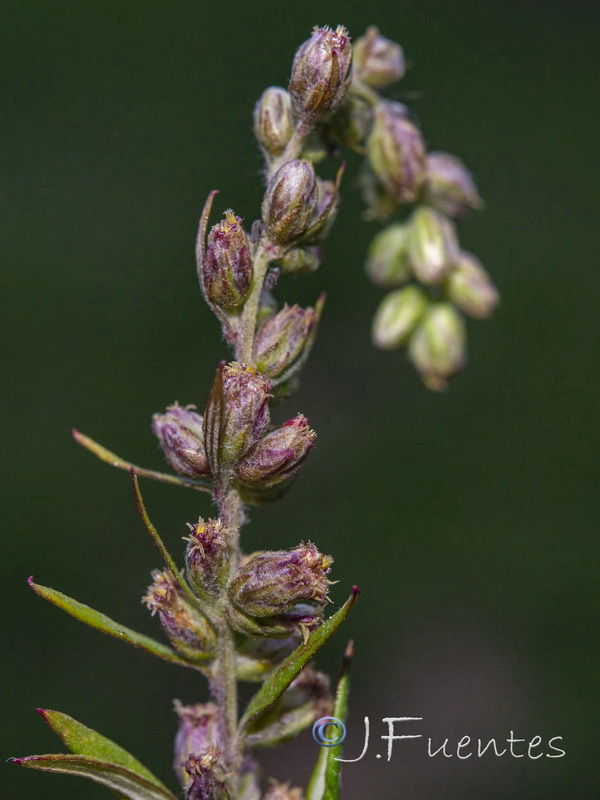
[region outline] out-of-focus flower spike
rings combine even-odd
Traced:
[[[426,206],[419,206],[413,214],[409,222],[409,230],[407,244],[410,263],[415,276],[423,283],[428,284],[440,283],[446,276],[451,268],[457,261],[459,254],[459,246],[453,223],[442,214]]]
[[[446,285],[447,297],[462,311],[473,318],[480,319],[489,317],[499,303],[499,294],[489,275],[475,256],[463,251],[449,274]]]
[[[432,152],[427,155],[426,166],[426,175],[424,187],[424,199],[438,210],[450,217],[456,217],[463,216],[468,210],[481,208],[483,204],[471,175],[459,158],[451,154],[440,152]]]
[[[381,303],[376,313],[373,324],[372,335],[373,343],[378,347],[385,350],[396,349],[407,342],[428,306],[429,301],[426,295],[419,287],[413,285],[395,291],[388,294]]]

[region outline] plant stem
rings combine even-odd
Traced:
[[[242,758],[241,745],[238,736],[238,703],[236,673],[236,654],[234,638],[223,609],[221,609],[215,624],[217,635],[217,647],[211,682],[211,690],[219,706],[219,732],[228,768],[235,775],[239,770]],[[257,317],[261,295],[270,262],[282,255],[282,250],[264,234],[256,246],[254,254],[254,276],[253,285],[240,319],[236,337],[235,358],[240,363],[252,363]],[[230,533],[230,561],[232,574],[237,568],[240,556],[239,537],[240,529],[245,520],[243,505],[239,493],[228,484],[216,488],[215,497],[219,510],[219,517]],[[311,127],[300,121],[282,155],[267,167],[267,180],[284,164],[297,158],[301,153],[303,145]]]

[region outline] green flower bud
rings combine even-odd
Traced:
[[[312,543],[300,545],[288,551],[273,551],[254,556],[238,569],[229,585],[228,593],[232,604],[247,616],[258,618],[282,615],[289,611],[294,613],[294,607],[300,604],[324,603],[327,599],[328,588],[330,583],[326,577],[329,573],[333,559],[320,553]]]
[[[419,287],[412,285],[389,293],[379,306],[373,324],[372,334],[373,344],[382,349],[395,349],[405,344],[408,340],[427,307],[429,302],[427,296]]]
[[[160,621],[172,645],[187,658],[205,660],[213,655],[216,643],[215,634],[206,618],[202,615],[190,604],[170,572],[157,570],[152,573],[153,582],[148,588],[143,600],[153,615],[157,613]]]
[[[409,341],[409,357],[421,375],[428,388],[438,390],[446,388],[449,379],[464,366],[466,358],[466,337],[464,321],[452,305],[445,303],[438,303],[431,305]]]
[[[250,253],[248,237],[244,231],[241,219],[228,210],[225,214],[225,219],[213,227],[208,236],[206,252],[202,272],[203,289],[208,300],[226,311],[234,311],[244,304],[250,290],[253,278],[253,262]]]
[[[378,27],[372,26],[355,43],[353,48],[354,70],[356,77],[362,82],[376,88],[383,88],[399,80],[404,76],[406,68],[403,50],[400,45],[380,35]]]
[[[203,422],[203,417],[192,410],[195,406],[181,406],[175,404],[167,408],[165,414],[153,414],[152,429],[157,438],[164,453],[174,470],[180,474],[193,478],[204,477],[210,475],[210,471],[204,445]]]
[[[318,192],[314,168],[311,163],[305,160],[294,160],[283,165],[275,174],[269,183],[262,203],[262,215],[267,233],[274,243],[281,245],[289,244],[303,235],[309,227],[318,202]]]
[[[351,81],[352,49],[349,37],[345,28],[338,26],[335,31],[328,28],[314,28],[311,37],[301,45],[295,56],[292,68],[292,74],[288,88],[291,94],[295,108],[299,116],[308,120],[313,120],[330,112],[342,102]]]
[[[188,777],[185,787],[185,793],[186,800],[233,800],[227,785],[228,777],[219,760],[217,748],[210,748],[203,752],[192,755],[183,763],[182,767]]]
[[[413,214],[409,223],[408,248],[408,253],[412,269],[415,275],[422,283],[432,284],[441,282],[458,259],[459,247],[454,226],[444,215],[426,206],[419,206]]]
[[[404,106],[388,101],[383,101],[376,106],[373,127],[367,142],[368,156],[374,173],[397,203],[405,203],[414,201],[421,189],[425,173],[425,147],[419,130],[407,119]]]
[[[265,716],[260,718],[248,731],[247,742],[249,746],[275,746],[293,737],[320,718],[331,714],[333,710],[333,701],[330,691],[329,678],[307,665]]]
[[[432,152],[427,155],[426,166],[426,176],[424,188],[426,201],[440,211],[450,217],[463,216],[468,210],[480,208],[482,203],[471,175],[460,159],[455,156],[441,152]]]
[[[206,521],[201,517],[196,525],[189,525],[190,531],[190,536],[186,537],[187,545],[185,557],[186,561],[186,574],[190,583],[200,598],[209,601],[219,596],[227,583],[230,569],[229,562],[229,532],[219,520],[210,519]]]
[[[480,319],[489,317],[499,302],[499,294],[491,279],[479,261],[474,255],[463,251],[449,274],[446,285],[447,297],[462,311],[472,317]]]
[[[268,403],[271,383],[254,365],[245,365],[234,362],[219,368],[205,413],[204,430],[207,453],[213,475],[220,476],[223,470],[229,468],[240,459],[256,444],[266,431],[270,421],[270,415]]]
[[[278,156],[284,151],[295,129],[291,95],[283,88],[275,86],[265,90],[256,104],[254,111],[254,133],[264,152],[270,156]]]
[[[174,705],[179,721],[178,729],[175,740],[174,755],[174,765],[175,771],[183,787],[189,782],[189,773],[183,768],[183,764],[193,755],[202,753],[212,747],[216,747],[218,743],[218,707],[213,703],[184,706],[176,699]]]
[[[253,360],[260,371],[271,379],[287,379],[303,363],[306,352],[312,343],[319,315],[317,311],[311,307],[304,309],[297,305],[290,306],[286,304],[283,309],[273,316],[269,317],[258,330],[255,338]]]
[[[393,223],[385,228],[376,235],[372,241],[369,248],[365,267],[368,277],[377,285],[383,288],[394,288],[404,285],[411,277],[410,262],[408,256],[407,244],[409,228],[405,223]]]
[[[323,259],[323,254],[321,249],[315,245],[308,247],[300,247],[289,249],[277,263],[283,274],[295,274],[297,275],[313,273],[318,269]]]
[[[316,437],[315,431],[311,430],[304,415],[298,415],[276,430],[266,435],[235,468],[235,475],[239,481],[254,489],[269,489],[285,481],[295,474],[308,455]]]

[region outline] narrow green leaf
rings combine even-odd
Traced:
[[[68,715],[54,710],[38,708],[38,712],[51,729],[58,735],[66,746],[74,753],[78,755],[89,756],[118,765],[122,766],[144,778],[150,781],[160,788],[166,790],[165,785],[144,766],[131,754],[111,740],[79,722]]]
[[[101,460],[117,468],[129,471],[132,465],[138,475],[162,482],[210,493],[211,487],[209,482],[147,469],[134,465],[129,461],[119,456],[84,434],[73,428],[72,433],[75,440]]]
[[[129,800],[177,800],[176,796],[167,789],[157,785],[120,765],[107,762],[90,756],[55,754],[46,754],[11,759],[18,765],[43,771],[63,774],[78,775],[87,778],[108,788]]]
[[[297,676],[308,661],[319,651],[345,620],[350,610],[359,597],[359,588],[354,587],[352,595],[340,609],[317,629],[310,634],[306,642],[296,648],[276,669],[266,680],[250,702],[240,723],[240,729],[243,733],[251,723],[272,706]]]
[[[82,622],[95,629],[115,637],[162,659],[180,665],[195,668],[200,667],[184,659],[168,647],[143,634],[138,633],[114,621],[107,616],[77,601],[58,591],[35,583],[32,578],[28,578],[28,582],[32,589],[39,595]]]
[[[306,800],[339,800],[340,790],[340,762],[335,758],[341,758],[342,750],[342,743],[333,747],[321,747],[317,762],[307,790]],[[345,652],[337,688],[333,717],[343,722],[346,721],[348,705],[350,667],[353,654],[353,642],[350,641]]]
[[[198,599],[185,580],[176,565],[173,558],[168,551],[156,529],[149,518],[140,489],[135,467],[131,466],[130,471],[133,486],[136,505],[141,518],[148,532],[153,540],[165,563],[182,590],[188,597],[191,603],[204,613]]]

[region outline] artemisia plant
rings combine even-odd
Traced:
[[[219,321],[232,361],[220,363],[202,415],[194,405],[173,405],[153,417],[152,427],[173,474],[135,467],[77,431],[74,438],[105,461],[130,471],[139,513],[163,560],[142,600],[164,629],[169,645],[133,631],[57,591],[29,581],[37,593],[85,623],[170,662],[202,674],[207,680],[211,701],[188,706],[174,704],[179,723],[173,763],[182,794],[189,800],[301,800],[304,792],[283,782],[261,787],[255,753],[290,738],[325,716],[345,719],[350,646],[334,698],[328,678],[313,667],[313,657],[344,621],[357,597],[356,588],[337,612],[327,616],[332,559],[307,540],[290,549],[244,554],[239,537],[250,508],[278,499],[288,490],[315,442],[315,433],[302,414],[275,428],[270,421],[270,406],[292,395],[313,345],[324,304],[320,297],[312,308],[278,304],[273,294],[278,281],[287,276],[315,272],[322,262],[322,247],[337,214],[343,166],[334,181],[318,178],[314,165],[348,147],[365,156],[361,179],[370,217],[385,219],[410,205],[409,215],[388,225],[375,237],[367,258],[367,274],[377,284],[390,290],[376,313],[372,338],[382,348],[408,347],[408,355],[430,388],[441,389],[465,362],[464,314],[487,317],[498,300],[494,286],[475,257],[460,250],[453,219],[481,205],[473,181],[460,160],[446,153],[429,153],[406,107],[378,92],[404,76],[403,50],[371,28],[352,46],[345,28],[316,28],[295,54],[288,88],[270,87],[262,94],[254,109],[254,131],[264,158],[265,191],[260,218],[248,227],[231,209],[209,230],[209,219],[217,192],[210,192],[201,216],[196,247],[198,277],[204,300]],[[176,795],[122,747],[64,714],[40,708],[41,715],[72,752],[14,759],[20,766],[87,777],[132,800],[175,800]],[[183,569],[177,567],[147,515],[137,478],[148,477],[211,494],[215,512],[188,525]],[[321,749],[305,800],[338,799],[340,745]],[[245,710],[238,709],[239,681],[255,682],[259,687]]]

